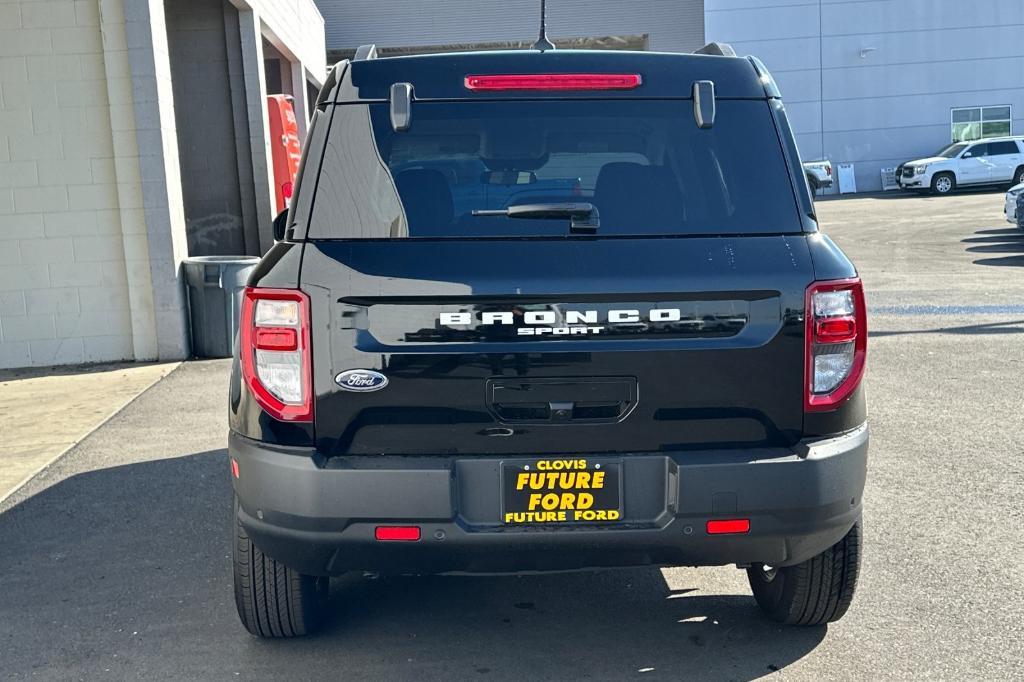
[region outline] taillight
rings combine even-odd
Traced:
[[[517,74],[469,75],[465,77],[464,84],[467,89],[475,91],[501,91],[512,90],[527,91],[550,90],[612,90],[633,89],[642,84],[641,74],[562,73],[554,74]]]
[[[821,411],[833,409],[849,397],[860,383],[864,372],[867,342],[867,322],[863,286],[858,278],[813,283],[806,291],[806,326],[805,409],[809,411]]]
[[[286,289],[265,289],[248,287],[244,293],[240,324],[239,349],[242,377],[258,404],[271,416],[282,421],[311,422],[313,417],[309,307],[308,297],[302,291]]]

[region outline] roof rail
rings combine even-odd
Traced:
[[[377,58],[377,49],[375,44],[368,44],[358,47],[352,60],[353,61],[359,61],[375,59]]]
[[[735,51],[730,44],[718,42],[710,42],[694,52],[694,54],[698,54],[733,57],[737,56]]]

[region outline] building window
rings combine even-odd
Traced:
[[[1012,135],[1012,111],[1010,105],[962,108],[955,108],[951,110],[952,141],[957,142]]]

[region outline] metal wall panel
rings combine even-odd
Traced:
[[[966,3],[959,0],[705,0],[705,22],[708,39],[731,42],[739,53],[760,55],[778,81],[791,116],[803,158],[829,157],[834,164],[855,162],[858,190],[880,190],[880,169],[932,153],[950,140],[950,108],[966,106],[1013,105],[1013,133],[1024,133],[1024,0],[990,0]]]
[[[350,49],[367,42],[386,47],[399,47],[524,40],[536,38],[539,25],[539,0],[445,0],[441,2],[425,2],[421,0],[315,0],[325,19],[328,49]],[[548,5],[549,37],[558,38],[650,34],[649,50],[687,52],[703,46],[704,0],[647,0],[643,2],[624,2],[620,0],[549,0]]]

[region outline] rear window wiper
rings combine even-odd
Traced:
[[[520,204],[501,209],[478,209],[471,212],[475,216],[503,216],[511,218],[534,219],[563,219],[568,218],[570,222],[570,233],[583,234],[595,234],[599,226],[599,214],[597,209],[593,204],[585,202]]]

